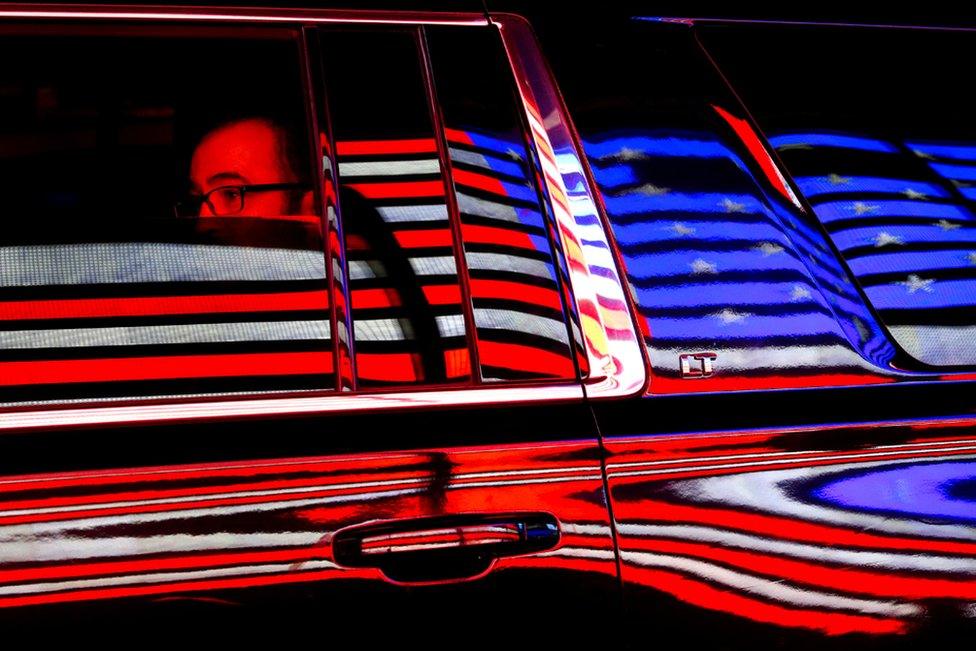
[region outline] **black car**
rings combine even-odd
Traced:
[[[611,9],[586,22],[491,0],[435,9],[0,6],[0,168],[7,219],[0,250],[0,491],[0,616],[9,630],[191,643],[269,634],[367,646],[420,643],[431,647],[694,643],[730,649],[760,645],[880,647],[971,637],[976,616],[976,458],[972,390],[976,360],[976,136],[964,74],[971,30],[675,18]]]

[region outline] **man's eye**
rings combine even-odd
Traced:
[[[220,200],[230,202],[239,201],[242,193],[240,188],[234,187],[220,189],[216,194],[218,195]]]

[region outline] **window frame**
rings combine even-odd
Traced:
[[[341,237],[341,218],[330,224],[325,183],[338,179],[328,108],[317,103],[320,96],[310,35],[322,26],[361,25],[412,27],[419,36],[425,65],[429,66],[422,28],[426,25],[497,28],[516,82],[524,123],[529,125],[528,141],[541,159],[544,190],[554,205],[556,223],[550,225],[565,252],[567,243],[580,250],[566,251],[569,270],[560,289],[568,295],[565,322],[582,333],[590,373],[570,380],[523,380],[388,388],[344,390],[340,369],[337,302],[330,299],[329,314],[337,389],[221,396],[100,399],[5,407],[0,412],[0,432],[155,423],[174,423],[276,415],[280,416],[501,404],[579,401],[588,398],[617,398],[643,394],[648,376],[647,360],[636,329],[633,303],[621,282],[620,261],[586,171],[568,114],[526,21],[512,14],[487,17],[483,14],[315,10],[256,10],[126,8],[123,12],[103,7],[81,7],[69,10],[60,9],[0,10],[0,26],[25,19],[34,23],[52,20],[64,24],[80,21],[143,23],[174,31],[185,25],[211,24],[225,28],[255,28],[268,25],[295,30],[298,44],[306,112],[316,174],[320,173],[315,194],[322,221],[329,290],[334,297],[338,282],[348,303],[348,273],[344,250],[336,253],[329,244],[333,226]],[[613,280],[590,273],[594,252],[585,250],[566,187],[583,177],[583,196],[600,222],[585,235],[598,238],[596,249],[602,249],[602,268],[616,274]],[[328,178],[319,152],[318,135],[324,126],[332,149]],[[349,307],[344,317],[350,336],[345,353],[355,365]],[[555,151],[572,159],[567,169],[555,167]],[[333,255],[337,255],[345,278],[333,277]],[[432,101],[436,100],[429,68],[424,76]],[[471,318],[466,324],[467,340],[473,340],[475,323]],[[470,292],[463,292],[466,319],[471,311]],[[541,124],[540,115],[559,116],[552,124]],[[604,302],[621,306],[613,314],[602,307]],[[454,255],[464,256],[458,240]],[[438,122],[437,139],[444,136]],[[438,143],[440,157],[447,154]]]

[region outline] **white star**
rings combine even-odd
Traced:
[[[639,150],[626,147],[623,147],[617,152],[606,157],[606,158],[615,159],[622,161],[640,160],[648,157],[646,153]]]
[[[843,177],[837,174],[831,173],[833,174],[828,175],[827,180],[831,185],[836,185],[849,184],[851,180],[849,177]]]
[[[888,245],[901,245],[905,243],[902,237],[890,234],[882,230],[874,239],[875,247],[882,247]]]
[[[745,204],[736,202],[726,196],[719,205],[723,207],[727,213],[740,213],[745,212]]]
[[[522,156],[512,148],[509,148],[506,153],[509,157],[516,161],[522,161]]]
[[[730,308],[726,308],[718,312],[713,315],[721,321],[723,325],[727,325],[741,322],[747,318],[751,314],[742,312],[737,312]]]
[[[697,258],[693,262],[689,263],[693,274],[699,275],[706,274],[717,274],[717,266],[701,258]]]
[[[764,257],[768,257],[780,253],[784,252],[785,249],[781,246],[772,242],[762,242],[762,243],[752,248],[762,253]]]
[[[790,298],[791,302],[795,302],[811,298],[812,294],[807,287],[799,284],[793,286]]]
[[[975,265],[976,265],[976,252],[972,252],[968,254],[967,258],[969,263]]]
[[[880,207],[875,205],[871,205],[858,201],[853,204],[853,209],[856,215],[861,215],[877,211]]]
[[[934,282],[934,279],[923,279],[916,274],[910,274],[907,280],[895,283],[906,287],[909,294],[913,294],[920,290],[931,294],[934,291],[931,286]]]
[[[669,188],[662,187],[649,183],[647,183],[635,189],[634,192],[648,196],[660,196],[670,192]]]
[[[911,188],[906,188],[903,192],[904,195],[911,199],[917,200],[926,199],[927,195],[923,193],[917,191]]]
[[[921,158],[933,160],[934,158],[932,155],[917,149],[913,149],[912,152],[917,156]]]
[[[696,233],[695,229],[687,226],[681,222],[674,222],[671,226],[666,229],[671,231],[677,235],[680,236],[690,235]]]
[[[945,219],[940,219],[936,224],[939,228],[945,231],[949,231],[959,229],[962,225],[955,223],[951,222]]]

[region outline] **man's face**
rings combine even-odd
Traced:
[[[266,184],[293,183],[297,180],[286,161],[282,159],[282,134],[270,124],[260,119],[247,119],[221,126],[207,134],[195,149],[190,165],[190,178],[193,193],[204,195],[216,189],[231,186],[258,186]],[[250,191],[245,187],[242,208],[230,216],[251,217],[271,217],[312,213],[311,192],[306,192],[301,198],[301,207],[295,206],[295,190],[279,189],[274,190],[260,189]],[[237,195],[234,189],[225,189],[211,195],[211,202],[217,209],[217,213],[205,202],[201,205],[199,217],[223,216],[221,205],[230,205]]]

